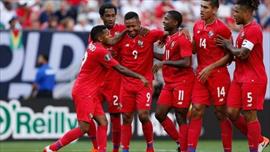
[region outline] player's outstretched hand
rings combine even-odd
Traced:
[[[211,73],[212,69],[213,69],[211,65],[210,65],[206,67],[202,70],[200,72],[197,77],[200,81],[204,83],[208,78]]]
[[[152,69],[153,74],[154,73],[158,72],[158,70],[162,68],[163,64],[162,62],[155,64]]]
[[[143,76],[141,76],[140,80],[142,81],[145,87],[147,87],[149,84],[148,80]]]
[[[150,30],[144,27],[141,27],[139,33],[139,35],[144,36],[150,31]]]
[[[230,41],[232,40],[226,39],[223,37],[219,35],[218,35],[216,39],[216,43],[217,45],[222,47],[227,48],[227,46],[231,45],[232,42]]]

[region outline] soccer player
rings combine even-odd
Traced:
[[[247,136],[250,152],[262,152],[265,147],[269,144],[269,139],[265,137],[261,136],[261,127],[259,121],[257,117],[257,111],[263,110],[263,106],[267,83],[267,77],[263,61],[263,36],[261,27],[253,18],[253,12],[257,9],[259,4],[259,0],[238,0],[234,6],[233,12],[233,16],[235,20],[238,25],[244,25],[238,35],[236,42],[236,48],[226,39],[220,36],[217,40],[217,44],[224,47],[232,53],[235,58],[236,67],[234,73],[234,77],[229,91],[227,105],[228,106],[227,111],[229,116],[233,123],[241,132]],[[240,112],[244,114],[242,116]]]
[[[192,43],[188,40],[184,34],[180,34],[178,29],[182,22],[182,15],[178,12],[174,10],[167,12],[164,17],[163,23],[165,32],[166,30],[169,34],[166,39],[165,52],[160,63],[154,65],[153,72],[157,72],[161,67],[165,84],[162,90],[158,100],[156,111],[156,117],[170,137],[178,144],[178,151],[187,152],[187,138],[188,132],[187,117],[188,109],[190,105],[191,101],[191,96],[194,78],[194,74],[191,67],[192,59],[191,61],[192,53]],[[179,131],[177,131],[175,126],[171,119],[167,115],[170,109],[174,109],[177,122],[179,125]],[[179,147],[180,142],[181,148]]]
[[[154,54],[153,47],[153,43],[163,37],[164,33],[163,31],[155,30],[151,30],[144,35],[140,35],[139,32],[142,28],[140,24],[140,21],[137,13],[133,12],[128,12],[124,18],[124,22],[127,29],[127,33],[117,45],[120,51],[121,60],[121,64],[138,73],[146,77],[150,85],[147,87],[143,86],[139,81],[133,78],[129,77],[122,77],[122,81],[121,85],[120,96],[122,107],[123,124],[121,130],[121,141],[123,152],[129,152],[129,146],[132,133],[131,129],[131,124],[133,120],[134,111],[138,112],[139,119],[142,124],[142,128],[147,145],[146,152],[154,152],[153,143],[153,129],[152,124],[149,117],[151,106],[152,98],[152,85],[153,75],[152,71]]]
[[[121,123],[120,116],[119,99],[121,79],[121,75],[116,71],[112,69],[109,69],[102,87],[102,94],[103,98],[107,101],[108,105],[108,111],[110,114],[110,119],[111,123],[112,133],[113,152],[119,152],[121,133]],[[115,21],[116,21],[117,9],[114,5],[109,3],[105,3],[100,7],[99,12],[101,18],[104,24],[107,28],[109,31],[111,36],[115,36],[117,33],[122,32],[125,28],[125,26],[121,24],[116,24]],[[114,59],[118,60],[119,62],[119,57],[118,50],[112,46],[106,46],[107,48],[111,53]]]
[[[98,125],[97,134],[98,152],[106,152],[107,134],[107,120],[102,108],[100,98],[100,86],[104,81],[105,75],[109,68],[112,68],[116,70],[120,73],[140,80],[142,86],[147,86],[148,82],[146,78],[120,65],[103,46],[102,43],[106,42],[109,36],[109,33],[107,29],[104,25],[100,25],[95,27],[91,30],[91,42],[89,43],[85,57],[82,63],[81,69],[74,85],[72,92],[73,99],[75,104],[77,114],[77,118],[79,123],[79,127],[73,129],[68,132],[61,138],[56,142],[49,146],[44,149],[44,152],[51,152],[56,151],[73,141],[79,138],[89,131],[89,125],[94,119]]]
[[[193,37],[194,51],[197,53],[198,65],[196,72],[196,78],[194,84],[192,95],[192,111],[191,118],[189,126],[188,135],[188,152],[195,152],[196,148],[199,138],[202,126],[202,118],[206,107],[214,104],[215,110],[215,114],[219,122],[221,130],[221,136],[223,144],[224,152],[231,152],[232,140],[232,128],[230,120],[226,116],[226,100],[229,87],[230,83],[230,77],[226,66],[230,58],[229,53],[225,53],[224,49],[216,45],[215,40],[219,34],[228,39],[232,38],[231,37],[231,33],[228,27],[221,21],[216,17],[216,15],[219,5],[219,0],[201,0],[201,20],[196,21],[193,30]]]

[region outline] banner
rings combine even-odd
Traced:
[[[17,47],[14,47],[14,34],[9,31],[0,31],[0,95],[0,99],[4,100],[11,99],[27,98],[30,94],[31,90],[31,84],[34,80],[37,69],[36,65],[38,54],[43,53],[48,54],[49,58],[49,64],[56,72],[56,78],[57,84],[53,92],[53,95],[55,99],[70,97],[71,95],[70,91],[81,64],[82,59],[86,48],[89,33],[63,32],[39,31],[28,31],[18,32],[21,38],[16,41]],[[270,32],[264,34],[264,61],[267,74],[269,75],[270,71]],[[266,99],[270,99],[270,75],[268,77],[268,87],[266,97]],[[234,68],[234,64],[229,66],[230,75],[232,75]],[[236,37],[236,33],[234,33],[234,38]]]
[[[66,132],[72,128],[77,127],[77,123],[76,114],[74,111],[73,102],[70,100],[51,100],[41,99],[39,100],[32,100],[24,101],[12,100],[8,102],[4,101],[0,101],[0,141],[7,140],[33,140],[56,139],[62,136]],[[217,120],[214,114],[213,108],[210,108],[205,111],[203,126],[201,133],[201,139],[220,139],[220,128]],[[263,112],[259,112],[259,117],[261,124],[262,130],[262,134],[268,138],[270,135],[270,110],[264,110]],[[155,139],[160,139],[169,138],[163,128],[154,116],[154,109],[151,114],[151,119],[153,126],[153,130]],[[143,139],[143,133],[141,124],[136,116],[132,126],[133,139]],[[236,128],[234,131],[234,139],[245,138]],[[270,109],[270,101],[265,102],[265,109]],[[174,114],[169,113],[169,117],[176,123]],[[107,135],[111,135],[110,123],[109,123]],[[106,115],[109,121],[109,114]],[[152,108],[155,109],[155,103]],[[105,109],[106,112],[106,106]]]

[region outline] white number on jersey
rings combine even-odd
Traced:
[[[225,91],[225,87],[224,86],[222,87],[217,87],[217,91],[218,97],[219,99],[222,95],[222,97],[225,97],[225,93],[226,95]]]
[[[132,53],[132,54],[134,57],[134,59],[137,59],[138,55],[138,51],[136,50],[135,49]]]
[[[165,53],[165,59],[168,60],[169,60],[170,54],[170,50],[166,50]]]
[[[87,51],[86,51],[83,59],[81,65],[80,69],[81,69],[87,59],[88,55]]]
[[[206,39],[204,38],[200,38],[199,46],[204,48],[205,50],[206,46]]]
[[[149,102],[151,98],[151,95],[148,91],[146,95],[147,99],[147,102]]]
[[[118,106],[119,105],[118,101],[119,99],[117,95],[113,95],[113,104],[114,106]]]

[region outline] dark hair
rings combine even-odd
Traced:
[[[98,36],[102,33],[105,28],[106,30],[106,26],[104,25],[98,25],[94,27],[93,27],[90,34],[91,36],[91,40],[94,42],[98,41]]]
[[[114,5],[110,3],[106,3],[102,5],[101,6],[99,10],[100,17],[101,16],[103,16],[105,12],[105,9],[114,9],[114,10],[117,15],[117,9],[115,5],[114,7]]]
[[[243,6],[247,7],[246,8],[251,10],[252,11],[257,10],[260,3],[260,1],[258,0],[237,0],[236,4]]]
[[[208,1],[209,2],[210,1],[211,6],[218,8],[219,8],[219,0],[205,0],[203,1]]]
[[[124,17],[125,20],[128,20],[133,18],[138,19],[139,19],[139,17],[137,13],[135,12],[131,12],[133,11],[126,13]]]
[[[182,14],[180,12],[173,10],[166,12],[171,15],[171,16],[174,20],[178,21],[178,23],[177,27],[181,27],[180,26],[182,23]]]
[[[46,61],[47,63],[49,59],[47,54],[40,54],[40,56],[44,58]]]

